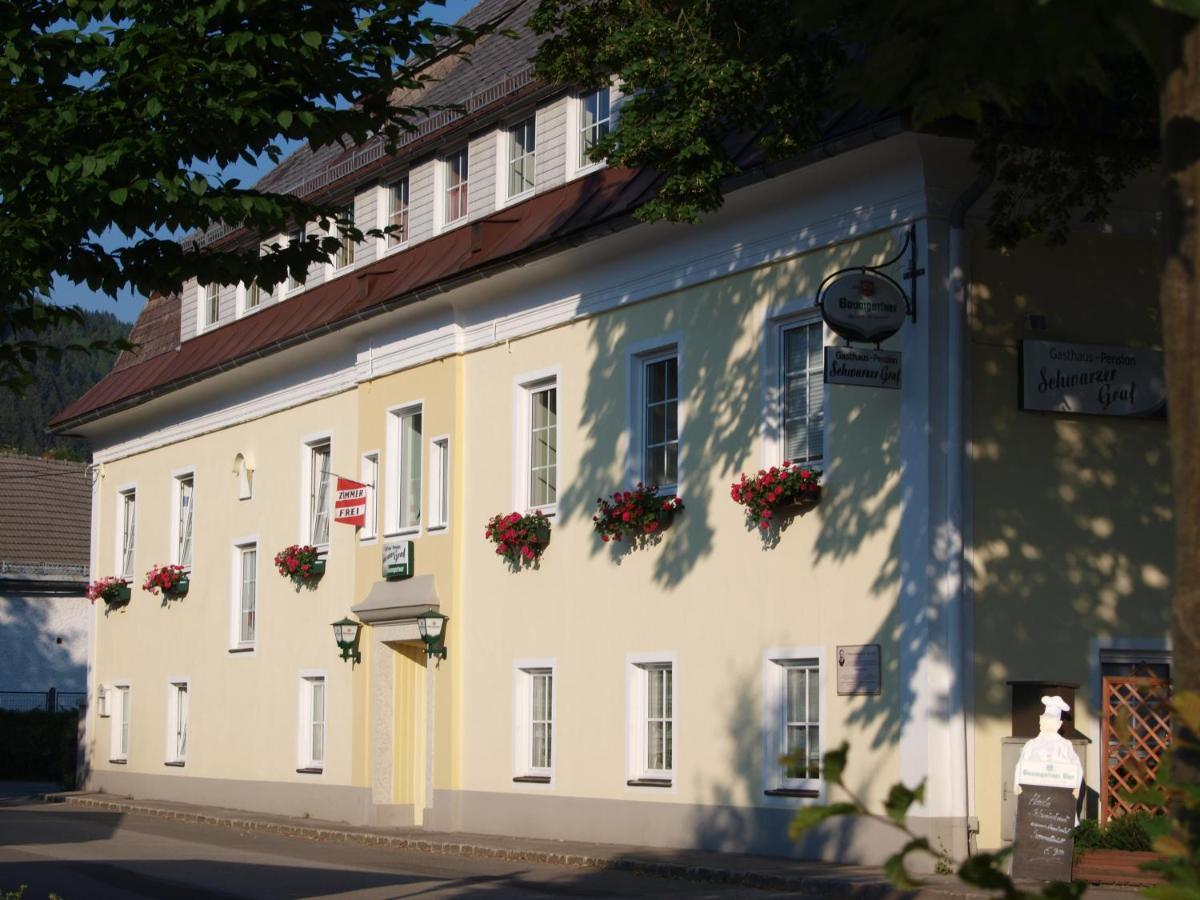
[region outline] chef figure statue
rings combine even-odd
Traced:
[[[1022,749],[1014,774],[1015,794],[1022,794],[1022,785],[1068,788],[1077,800],[1083,778],[1083,768],[1070,741],[1059,734],[1062,724],[1062,713],[1067,712],[1070,708],[1061,697],[1054,695],[1041,697],[1045,710],[1039,719],[1040,735],[1026,743]]]

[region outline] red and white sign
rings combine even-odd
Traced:
[[[334,512],[334,522],[360,527],[365,525],[368,486],[362,483],[338,476]]]

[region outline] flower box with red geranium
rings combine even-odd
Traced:
[[[610,498],[597,498],[597,514],[593,516],[594,528],[604,542],[627,540],[636,541],[649,539],[667,529],[673,521],[675,514],[683,510],[683,501],[677,496],[660,495],[658,486],[638,483],[634,490],[614,493]]]
[[[161,589],[165,597],[180,598],[186,595],[190,585],[190,581],[187,571],[181,566],[175,565],[155,566],[147,572],[142,588],[152,594],[156,596]]]
[[[780,466],[761,470],[751,478],[743,474],[738,482],[731,485],[731,499],[745,507],[747,524],[765,531],[789,508],[800,510],[815,505],[821,497],[820,472],[785,462]]]
[[[89,584],[86,593],[87,598],[93,603],[98,599],[102,600],[110,607],[124,606],[131,600],[131,589],[123,578],[111,576],[99,579]]]
[[[279,574],[290,579],[299,584],[315,580],[325,573],[326,561],[320,558],[318,549],[310,545],[291,545],[275,555],[274,562]]]
[[[525,515],[516,512],[490,517],[485,532],[485,537],[496,545],[495,553],[502,556],[515,567],[534,564],[539,560],[549,541],[550,535],[550,520],[540,511]]]

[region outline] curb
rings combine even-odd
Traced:
[[[136,802],[67,794],[44,794],[42,801],[110,811],[141,814],[162,819],[328,842],[356,843],[367,846],[411,850],[434,854],[497,859],[553,865],[573,868],[623,871],[645,876],[728,885],[827,897],[852,897],[858,900],[902,900],[918,896],[917,892],[901,892],[883,881],[869,882],[829,876],[793,876],[722,867],[689,865],[633,857],[512,848],[483,843],[435,840],[394,835],[193,812],[142,805]],[[946,891],[934,889],[921,893],[942,898],[977,898],[982,895],[963,891]]]

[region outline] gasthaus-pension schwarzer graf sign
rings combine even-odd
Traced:
[[[1020,408],[1024,410],[1129,417],[1150,417],[1165,413],[1166,396],[1162,353],[1148,349],[1024,339],[1021,343],[1021,381]]]

